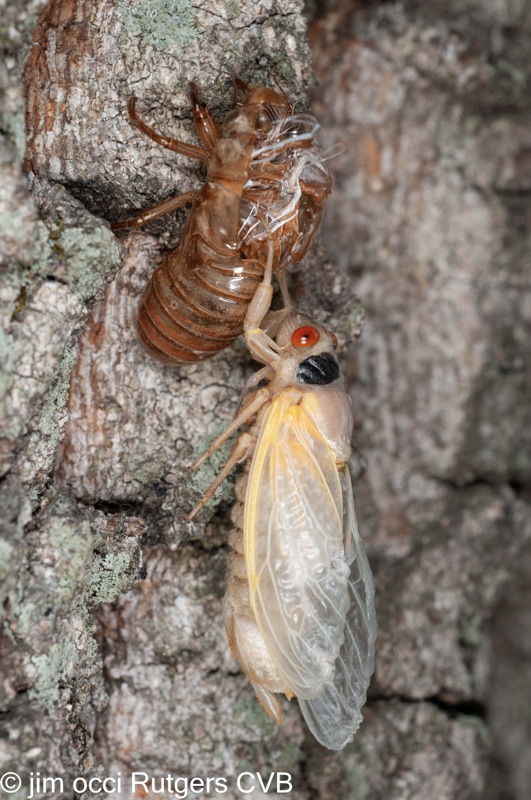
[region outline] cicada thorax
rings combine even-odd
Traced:
[[[313,139],[319,123],[309,114],[291,114],[273,125],[264,144],[255,149],[249,168],[249,178],[241,207],[243,249],[251,257],[255,257],[268,239],[273,239],[276,253],[275,270],[301,262],[317,232],[322,218],[325,203],[331,189],[331,178],[320,149]]]

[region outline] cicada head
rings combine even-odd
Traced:
[[[286,317],[281,324],[275,337],[276,344],[284,349],[291,348],[292,352],[305,355],[316,354],[328,350],[337,351],[338,343],[337,337],[328,329],[317,323],[308,316],[301,313],[294,313]]]
[[[309,317],[303,314],[293,314],[282,323],[276,337],[276,344],[282,348],[282,364],[277,373],[277,380],[280,385],[308,384],[314,386],[327,386],[343,380],[337,360],[336,353],[338,342],[336,337],[331,331],[316,323]]]
[[[240,108],[245,116],[248,109],[255,108],[255,129],[257,134],[267,134],[275,125],[276,121],[284,119],[292,113],[292,105],[288,97],[271,88],[265,87],[255,87],[245,84],[241,81],[237,81],[236,85],[245,92],[245,98]]]

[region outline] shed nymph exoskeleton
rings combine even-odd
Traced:
[[[224,618],[232,651],[252,685],[263,708],[280,725],[284,717],[276,693],[297,697],[305,720],[320,744],[337,751],[351,740],[362,719],[360,712],[373,670],[376,629],[373,580],[356,522],[348,462],[351,451],[352,410],[336,357],[337,337],[305,315],[292,313],[282,321],[273,340],[259,326],[268,304],[270,268],[247,315],[245,337],[253,357],[264,365],[248,383],[241,409],[230,426],[191,467],[195,470],[242,424],[251,427],[240,435],[224,468],[187,519],[191,520],[235,465],[245,461],[245,470],[236,485],[237,502],[232,513],[234,528],[230,537],[229,580],[224,602]]]
[[[198,89],[193,83],[191,95],[195,125],[202,145],[191,145],[157,133],[138,116],[135,97],[129,101],[129,114],[132,125],[164,147],[207,164],[206,180],[200,189],[174,197],[132,219],[113,224],[114,231],[139,226],[188,204],[193,205],[180,244],[155,271],[149,282],[139,310],[138,326],[139,336],[147,350],[157,359],[174,364],[192,363],[209,357],[226,347],[241,334],[247,309],[262,278],[269,242],[273,243],[273,269],[284,284],[282,269],[301,262],[318,230],[326,201],[331,189],[331,178],[322,153],[314,139],[318,124],[310,114],[296,113],[286,94],[266,87],[250,86],[234,77],[235,87],[245,96],[218,126],[199,97]]]

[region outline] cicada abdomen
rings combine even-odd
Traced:
[[[203,147],[193,147],[156,134],[136,114],[133,100],[129,111],[134,125],[164,146],[208,163],[206,181],[199,191],[174,198],[130,221],[114,225],[115,229],[142,224],[187,202],[194,202],[180,245],[153,274],[140,307],[138,326],[140,338],[150,353],[159,359],[174,364],[190,363],[207,358],[225,347],[241,334],[248,307],[262,278],[269,249],[273,245],[273,272],[302,259],[318,229],[325,201],[331,189],[331,177],[313,137],[318,123],[307,114],[295,114],[287,96],[268,88],[253,88],[236,79],[236,85],[245,92],[245,100],[228,114],[218,130],[207,109],[199,102],[196,87],[192,92],[195,124]]]

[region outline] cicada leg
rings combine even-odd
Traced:
[[[196,471],[210,456],[214,452],[221,447],[224,442],[243,425],[247,423],[260,409],[269,400],[269,393],[268,389],[264,388],[258,390],[250,402],[245,405],[240,412],[221,434],[213,441],[209,447],[190,467],[191,471]]]
[[[280,327],[286,318],[294,313],[294,309],[289,292],[285,273],[282,271],[275,273],[278,281],[284,305],[283,309],[272,311],[268,311],[261,323],[261,328],[272,340],[276,335]]]
[[[190,144],[159,134],[144,121],[138,114],[136,110],[136,97],[131,97],[128,104],[128,110],[131,124],[154,141],[163,147],[188,157],[205,161],[209,160],[211,153],[206,149],[200,146]]]
[[[284,89],[280,83],[273,75],[272,78],[277,87],[284,98],[288,107],[288,115],[292,115],[294,111],[293,105],[289,97]]]
[[[137,216],[130,219],[111,224],[111,228],[113,231],[142,226],[153,220],[158,218],[186,205],[194,202],[198,194],[198,191],[191,191],[169,199],[151,208],[144,211]]]
[[[292,315],[294,308],[289,291],[286,274],[283,269],[276,273],[276,274],[284,305],[284,309],[282,309]]]
[[[209,447],[190,467],[193,472],[197,469],[239,428],[255,416],[262,407],[269,399],[269,391],[264,388],[258,390],[250,402],[246,404],[242,410],[223,432],[212,443]],[[254,438],[248,433],[243,433],[237,440],[225,465],[216,478],[208,488],[199,502],[186,518],[187,521],[191,521],[200,509],[210,498],[222,482],[229,474],[235,465],[244,461],[248,456],[254,444]]]
[[[260,326],[270,308],[273,294],[272,279],[272,269],[274,249],[273,241],[269,239],[268,256],[263,278],[256,291],[248,308],[244,322],[244,336],[246,344],[253,358],[262,363],[272,366],[280,359],[280,349],[273,340]]]
[[[195,82],[191,82],[191,92],[190,94],[193,107],[193,111],[194,121],[198,135],[207,150],[212,153],[217,141],[220,137],[220,132],[207,107],[200,99],[199,90]]]
[[[243,433],[236,442],[226,463],[216,478],[207,489],[201,499],[186,518],[187,523],[195,517],[198,512],[214,494],[216,490],[223,481],[230,473],[234,466],[246,460],[254,444],[254,438],[248,433]]]
[[[237,417],[248,396],[249,392],[255,388],[261,381],[270,379],[274,374],[274,370],[268,365],[267,365],[251,375],[246,382],[240,396],[240,399],[235,413],[234,420]]]
[[[242,104],[238,102],[237,93],[239,88],[247,97],[250,93],[252,87],[234,74],[231,75],[233,83],[233,105],[237,106]]]

